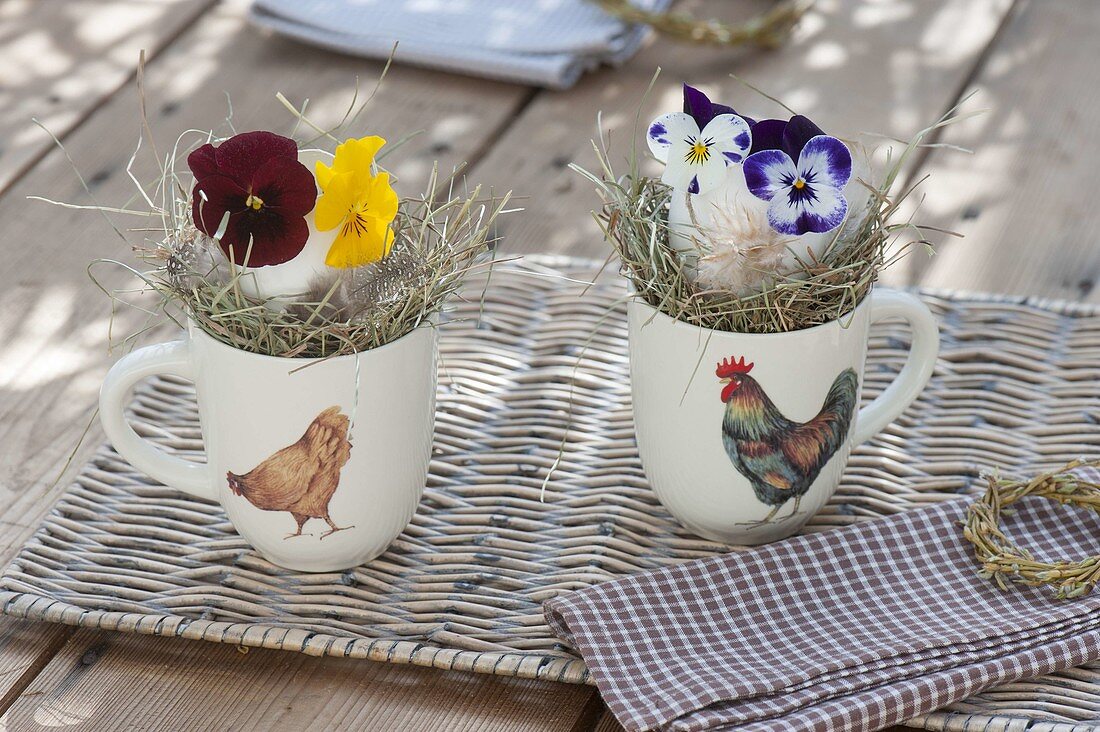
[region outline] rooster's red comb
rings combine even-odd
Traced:
[[[727,358],[717,364],[716,372],[716,376],[720,378],[727,378],[737,374],[749,373],[755,364],[751,362],[746,365],[743,355],[739,360],[735,361],[729,358]]]

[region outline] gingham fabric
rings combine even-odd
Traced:
[[[395,41],[400,43],[395,60],[480,76],[558,88],[571,87],[584,72],[603,63],[620,64],[633,55],[645,37],[646,27],[625,24],[610,16],[588,0],[292,0],[254,0],[249,17],[256,24],[300,40],[352,54],[384,60],[391,52]],[[634,0],[634,4],[645,10],[664,10],[672,0]]]
[[[961,525],[969,499],[959,499],[842,529],[790,539],[757,549],[686,563],[601,584],[546,601],[548,624],[583,657],[608,707],[628,730],[874,730],[902,722],[998,684],[1044,674],[1100,659],[1100,590],[1077,600],[1055,600],[1050,589],[1015,586],[1006,593],[978,575],[972,546],[963,539]],[[1022,502],[1002,526],[1013,539],[1039,556],[1074,558],[1097,554],[1100,516],[1033,497]]]

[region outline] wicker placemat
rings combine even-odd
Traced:
[[[610,275],[590,289],[581,282],[596,275],[591,263],[535,258],[520,273],[512,264],[496,270],[482,304],[479,284],[444,327],[436,448],[426,495],[412,524],[383,557],[352,572],[300,575],[271,565],[250,551],[215,505],[185,498],[136,472],[107,447],[102,448],[0,579],[0,604],[8,615],[92,627],[568,682],[587,682],[583,662],[548,632],[540,604],[551,596],[620,575],[724,551],[727,547],[690,536],[669,517],[648,489],[633,441],[622,281]],[[989,466],[1030,472],[1100,451],[1100,318],[1090,306],[927,293],[925,299],[942,319],[943,351],[934,378],[919,400],[887,430],[854,453],[840,489],[809,530],[821,530],[955,496],[976,486],[980,470]],[[1100,718],[1100,671],[1078,670],[982,695],[922,721],[931,728],[1017,727],[1025,719],[1078,720]],[[131,410],[138,431],[183,454],[202,454],[191,387],[161,378],[140,389]],[[899,325],[874,327],[863,396],[877,395],[904,361],[908,337]],[[539,490],[564,441],[564,453],[542,503]]]

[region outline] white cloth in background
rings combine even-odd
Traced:
[[[620,64],[635,53],[648,29],[622,23],[587,0],[255,0],[249,15],[254,23],[302,41],[356,55],[382,59],[388,57],[395,41],[400,43],[396,60],[462,73],[557,88],[568,88],[585,72],[603,63]],[[634,5],[649,10],[664,10],[672,0],[634,0]]]

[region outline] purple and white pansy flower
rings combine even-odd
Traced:
[[[649,147],[654,156],[667,165],[661,180],[675,189],[685,189],[690,193],[706,192],[722,184],[727,166],[742,162],[751,148],[752,137],[749,123],[724,105],[712,105],[701,92],[685,85],[685,111],[663,115],[650,124],[647,135]]]
[[[824,233],[835,229],[844,221],[848,207],[843,191],[852,174],[852,155],[840,140],[824,134],[816,134],[804,141],[800,139],[809,128],[801,120],[812,124],[812,131],[821,132],[810,120],[793,118],[785,127],[789,130],[795,125],[793,134],[784,134],[785,130],[776,130],[779,134],[774,137],[777,149],[763,149],[748,156],[742,165],[748,190],[758,198],[769,202],[768,218],[772,228],[783,234],[799,236],[809,232]]]

